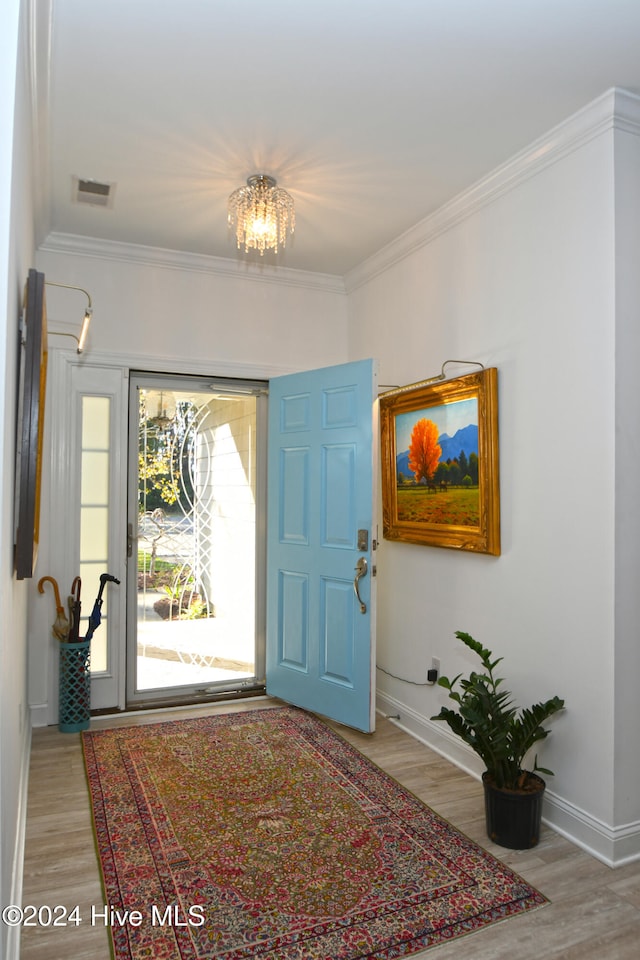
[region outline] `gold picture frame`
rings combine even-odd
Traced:
[[[383,532],[385,539],[496,555],[500,555],[500,525],[497,368],[490,368],[455,379],[396,391],[380,397],[382,469]]]

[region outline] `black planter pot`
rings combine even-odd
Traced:
[[[546,785],[543,779],[534,774],[529,774],[529,778],[537,782],[537,790],[522,792],[497,788],[485,771],[483,778],[485,801],[486,829],[490,839],[501,846],[512,849],[530,849],[539,843],[543,796]]]

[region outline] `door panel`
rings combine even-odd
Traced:
[[[267,692],[365,731],[374,729],[373,681],[375,606],[370,572],[360,583],[364,611],[355,596],[354,583],[356,563],[363,556],[372,571],[371,554],[374,541],[373,422],[376,380],[372,359],[270,380],[269,429],[269,518],[275,518],[268,531]],[[366,546],[360,534],[367,531]]]

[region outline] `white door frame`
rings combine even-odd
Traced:
[[[58,722],[58,670],[57,647],[51,639],[52,607],[49,597],[39,597],[36,587],[37,579],[45,574],[57,576],[63,597],[77,573],[79,533],[79,466],[77,462],[78,394],[73,393],[73,370],[80,371],[90,380],[101,371],[111,378],[117,408],[112,421],[114,431],[112,468],[116,473],[110,532],[110,548],[114,562],[111,573],[125,581],[126,535],[126,467],[128,452],[128,374],[130,369],[152,372],[164,369],[174,374],[190,374],[210,377],[268,380],[272,377],[294,372],[292,368],[221,361],[213,363],[164,357],[153,358],[98,351],[80,355],[65,348],[59,349],[53,340],[49,345],[45,426],[45,462],[42,475],[50,477],[48,488],[44,486],[39,559],[36,575],[28,588],[34,613],[30,618],[30,649],[33,654],[29,675],[31,716],[34,727]],[[122,647],[115,674],[118,686],[116,709],[125,710],[125,657],[126,590],[115,588],[109,593],[109,613],[112,631],[118,630]],[[264,609],[265,595],[256,598]],[[85,604],[95,598],[84,597]],[[257,639],[264,644],[264,634]]]

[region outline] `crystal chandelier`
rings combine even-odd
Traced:
[[[247,185],[237,189],[230,195],[228,203],[228,223],[230,227],[235,225],[238,250],[244,245],[244,250],[257,249],[262,257],[266,249],[272,249],[277,253],[280,245],[284,247],[288,233],[293,234],[295,226],[295,212],[293,199],[285,190],[276,186],[276,179],[266,175],[252,175],[247,180]]]

